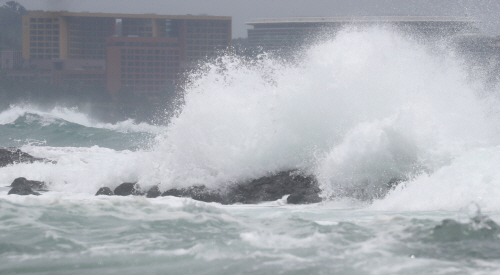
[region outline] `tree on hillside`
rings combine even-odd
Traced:
[[[20,49],[22,46],[22,16],[28,14],[28,11],[20,4],[14,1],[10,1],[0,7],[0,33],[2,38],[0,42],[0,49]]]

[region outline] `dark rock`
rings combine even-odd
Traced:
[[[250,204],[277,200],[286,195],[290,195],[286,202],[295,204],[316,203],[321,201],[319,194],[321,191],[315,177],[308,175],[303,175],[295,171],[285,171],[275,175],[263,177],[249,182],[228,186],[225,190],[215,189],[210,189],[203,186],[194,186],[187,188],[175,189],[171,189],[163,193],[162,196],[190,197],[190,198],[206,202],[218,202],[224,204],[232,204],[237,203]]]
[[[147,198],[155,198],[161,196],[161,192],[158,186],[153,186],[153,187],[149,189],[146,195]]]
[[[188,196],[188,194],[184,188],[180,189],[177,189],[173,188],[175,189],[171,189],[164,192],[161,196],[170,196],[179,197]]]
[[[31,188],[29,189],[32,189],[40,191],[46,191],[47,186],[46,185],[44,182],[38,181],[27,180],[27,179],[23,177],[18,177],[20,178],[16,178],[11,184],[10,187],[14,187],[27,186]]]
[[[113,191],[108,187],[101,187],[97,192],[95,195],[96,196],[103,195],[110,196],[114,195]]]
[[[308,203],[321,201],[318,195],[321,191],[318,185],[316,178],[310,175],[303,175],[294,170],[277,173],[278,174],[257,179],[245,184],[239,184],[231,188],[228,193],[226,203],[230,204],[235,203],[251,204],[266,201],[272,201],[277,200],[286,195],[293,194],[291,201],[295,201],[294,198],[302,193],[302,198],[295,203]]]
[[[224,194],[223,194],[218,190],[208,189],[203,186],[203,188],[190,188],[191,198],[195,200],[206,202],[218,202],[223,203],[225,200]]]
[[[116,189],[115,187],[114,194],[117,195],[121,196],[136,195],[142,195],[144,194],[140,192],[140,187],[136,184],[138,183],[121,183]]]
[[[18,149],[2,148],[0,148],[0,167],[2,167],[13,164],[18,163],[23,163],[44,162],[50,162],[55,164],[56,162],[41,158],[36,158],[26,153],[25,153]]]
[[[316,193],[312,194],[308,194],[304,192],[299,192],[291,194],[290,195],[287,199],[287,203],[290,204],[302,204],[317,203],[322,201],[321,197]]]
[[[186,188],[176,189],[172,189],[168,190],[161,195],[164,196],[187,197],[192,198],[196,200],[207,202],[223,202],[224,198],[220,191],[220,190],[209,189],[202,185],[200,186],[194,186]]]
[[[27,185],[20,185],[13,187],[8,193],[8,195],[14,195],[12,194],[21,195],[40,195],[40,193],[36,192],[35,192]]]

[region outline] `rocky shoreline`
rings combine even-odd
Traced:
[[[230,184],[223,189],[210,189],[203,185],[198,185],[185,188],[176,189],[176,188],[161,192],[160,187],[157,185],[147,190],[142,190],[140,186],[136,183],[122,183],[112,191],[109,187],[102,187],[97,191],[96,196],[102,195],[135,196],[145,196],[148,198],[153,198],[164,196],[186,197],[205,202],[217,202],[223,204],[254,204],[269,201],[274,201],[282,198],[288,194],[287,203],[292,204],[304,204],[321,202],[319,183],[314,176],[304,174],[296,170],[288,170],[271,175],[248,181],[239,183]],[[0,148],[0,167],[20,163],[46,162],[57,163],[50,160],[34,157],[15,148]],[[21,177],[15,179],[10,186],[12,188],[8,194],[27,195],[40,195],[37,191],[48,191],[45,182],[33,181]]]
[[[56,164],[56,162],[47,159],[34,157],[26,153],[21,151],[20,149],[12,148],[0,148],[0,167],[2,167],[18,163],[25,163],[44,162],[48,162]]]
[[[237,203],[246,204],[253,204],[268,201],[274,201],[289,195],[287,199],[287,203],[294,204],[299,204],[316,203],[322,201],[319,195],[321,191],[315,178],[309,175],[305,176],[294,170],[290,170],[252,180],[247,182],[229,185],[223,189],[210,189],[203,185],[192,186],[187,188],[171,189],[161,193],[159,186],[155,186],[146,191],[141,189],[140,185],[136,183],[123,183],[117,187],[113,191],[108,187],[102,187],[97,191],[96,196],[101,195],[117,195],[121,196],[136,195],[140,195],[152,198],[163,196],[188,197],[197,200],[207,202],[217,202],[223,204],[233,204]]]

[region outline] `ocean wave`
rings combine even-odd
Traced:
[[[76,108],[56,107],[51,110],[42,110],[34,106],[18,105],[12,105],[10,108],[0,113],[0,125],[11,124],[15,123],[19,118],[23,118],[28,122],[35,122],[39,123],[43,126],[48,126],[54,124],[59,125],[63,125],[66,123],[71,123],[90,128],[106,129],[123,133],[136,132],[143,132],[157,134],[162,132],[165,130],[165,126],[152,125],[144,122],[137,123],[132,119],[125,120],[114,124],[110,123],[104,123],[98,122],[92,119],[86,114],[80,111]]]

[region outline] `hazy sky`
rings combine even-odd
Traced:
[[[312,16],[386,15],[466,15],[473,16],[482,21],[481,27],[484,32],[489,34],[500,35],[500,0],[16,0],[30,10],[58,10],[100,12],[135,13],[178,14],[200,14],[233,16],[233,37],[246,37],[248,27],[245,23],[254,18],[283,17]],[[0,0],[1,6],[9,0]]]

